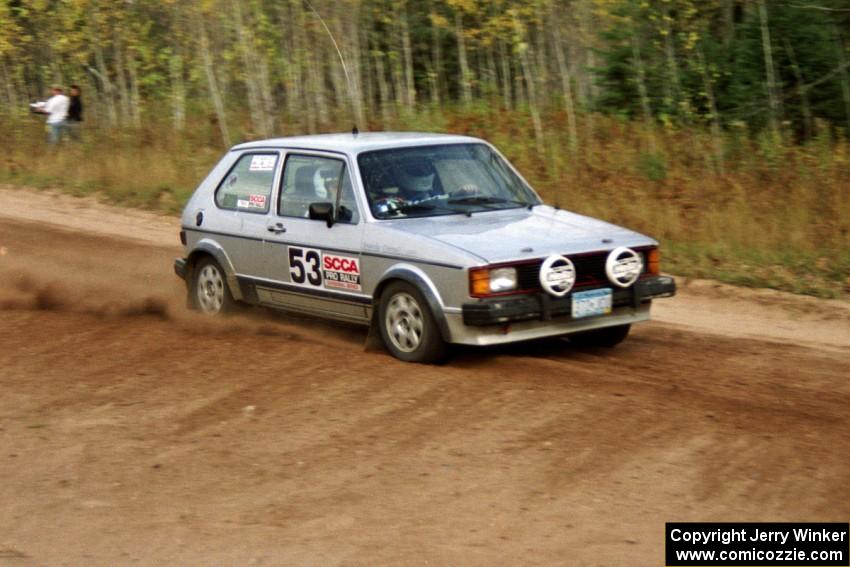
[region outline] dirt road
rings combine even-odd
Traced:
[[[627,343],[612,351],[581,351],[560,340],[489,350],[460,350],[446,367],[406,365],[375,349],[364,349],[365,330],[264,312],[219,323],[185,313],[181,287],[170,266],[177,253],[175,220],[137,212],[125,212],[84,201],[3,189],[0,233],[0,565],[662,565],[664,521],[847,521],[850,516],[850,323],[849,305],[694,282],[658,309],[659,320],[637,327]]]

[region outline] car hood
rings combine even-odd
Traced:
[[[400,231],[435,240],[474,255],[489,263],[495,263],[543,257],[553,254],[569,254],[607,250],[620,246],[642,246],[658,244],[654,240],[638,233],[603,221],[546,206],[538,206],[530,210],[526,208],[473,213],[471,217],[463,215],[452,215],[422,218],[400,219],[392,222],[393,228]]]

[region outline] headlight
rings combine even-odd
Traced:
[[[495,293],[499,293],[514,290],[517,286],[517,272],[515,268],[499,268],[490,271],[489,284],[490,292]]]
[[[470,270],[469,274],[470,282],[470,294],[475,297],[484,297],[495,294],[503,293],[515,290],[517,287],[517,272],[515,268],[511,267],[493,269],[485,268],[478,268]]]

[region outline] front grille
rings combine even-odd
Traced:
[[[576,281],[575,286],[581,287],[591,285],[601,284],[608,281],[605,267],[608,255],[608,253],[596,254],[578,256],[569,258],[574,262],[576,273]]]
[[[605,269],[608,252],[568,256],[575,266],[576,272],[576,278],[575,287],[583,287],[603,284],[608,281]],[[522,291],[536,291],[541,289],[539,282],[539,273],[543,260],[517,266],[518,289]]]
[[[541,288],[539,281],[539,271],[543,261],[539,261],[532,264],[526,264],[517,266],[517,289],[519,290],[526,291],[537,290]]]

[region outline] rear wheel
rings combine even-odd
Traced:
[[[396,282],[389,285],[382,295],[379,311],[379,324],[383,342],[392,355],[401,360],[409,362],[431,363],[439,361],[446,355],[447,347],[441,336],[434,317],[421,293],[411,285],[404,282]]]
[[[611,348],[616,346],[625,340],[629,333],[631,324],[622,325],[581,332],[568,335],[571,342],[581,347],[600,347]]]
[[[205,256],[196,263],[193,272],[191,294],[193,307],[202,313],[209,315],[218,315],[232,312],[235,308],[235,302],[226,282],[226,277],[224,272],[217,262],[211,257]]]

